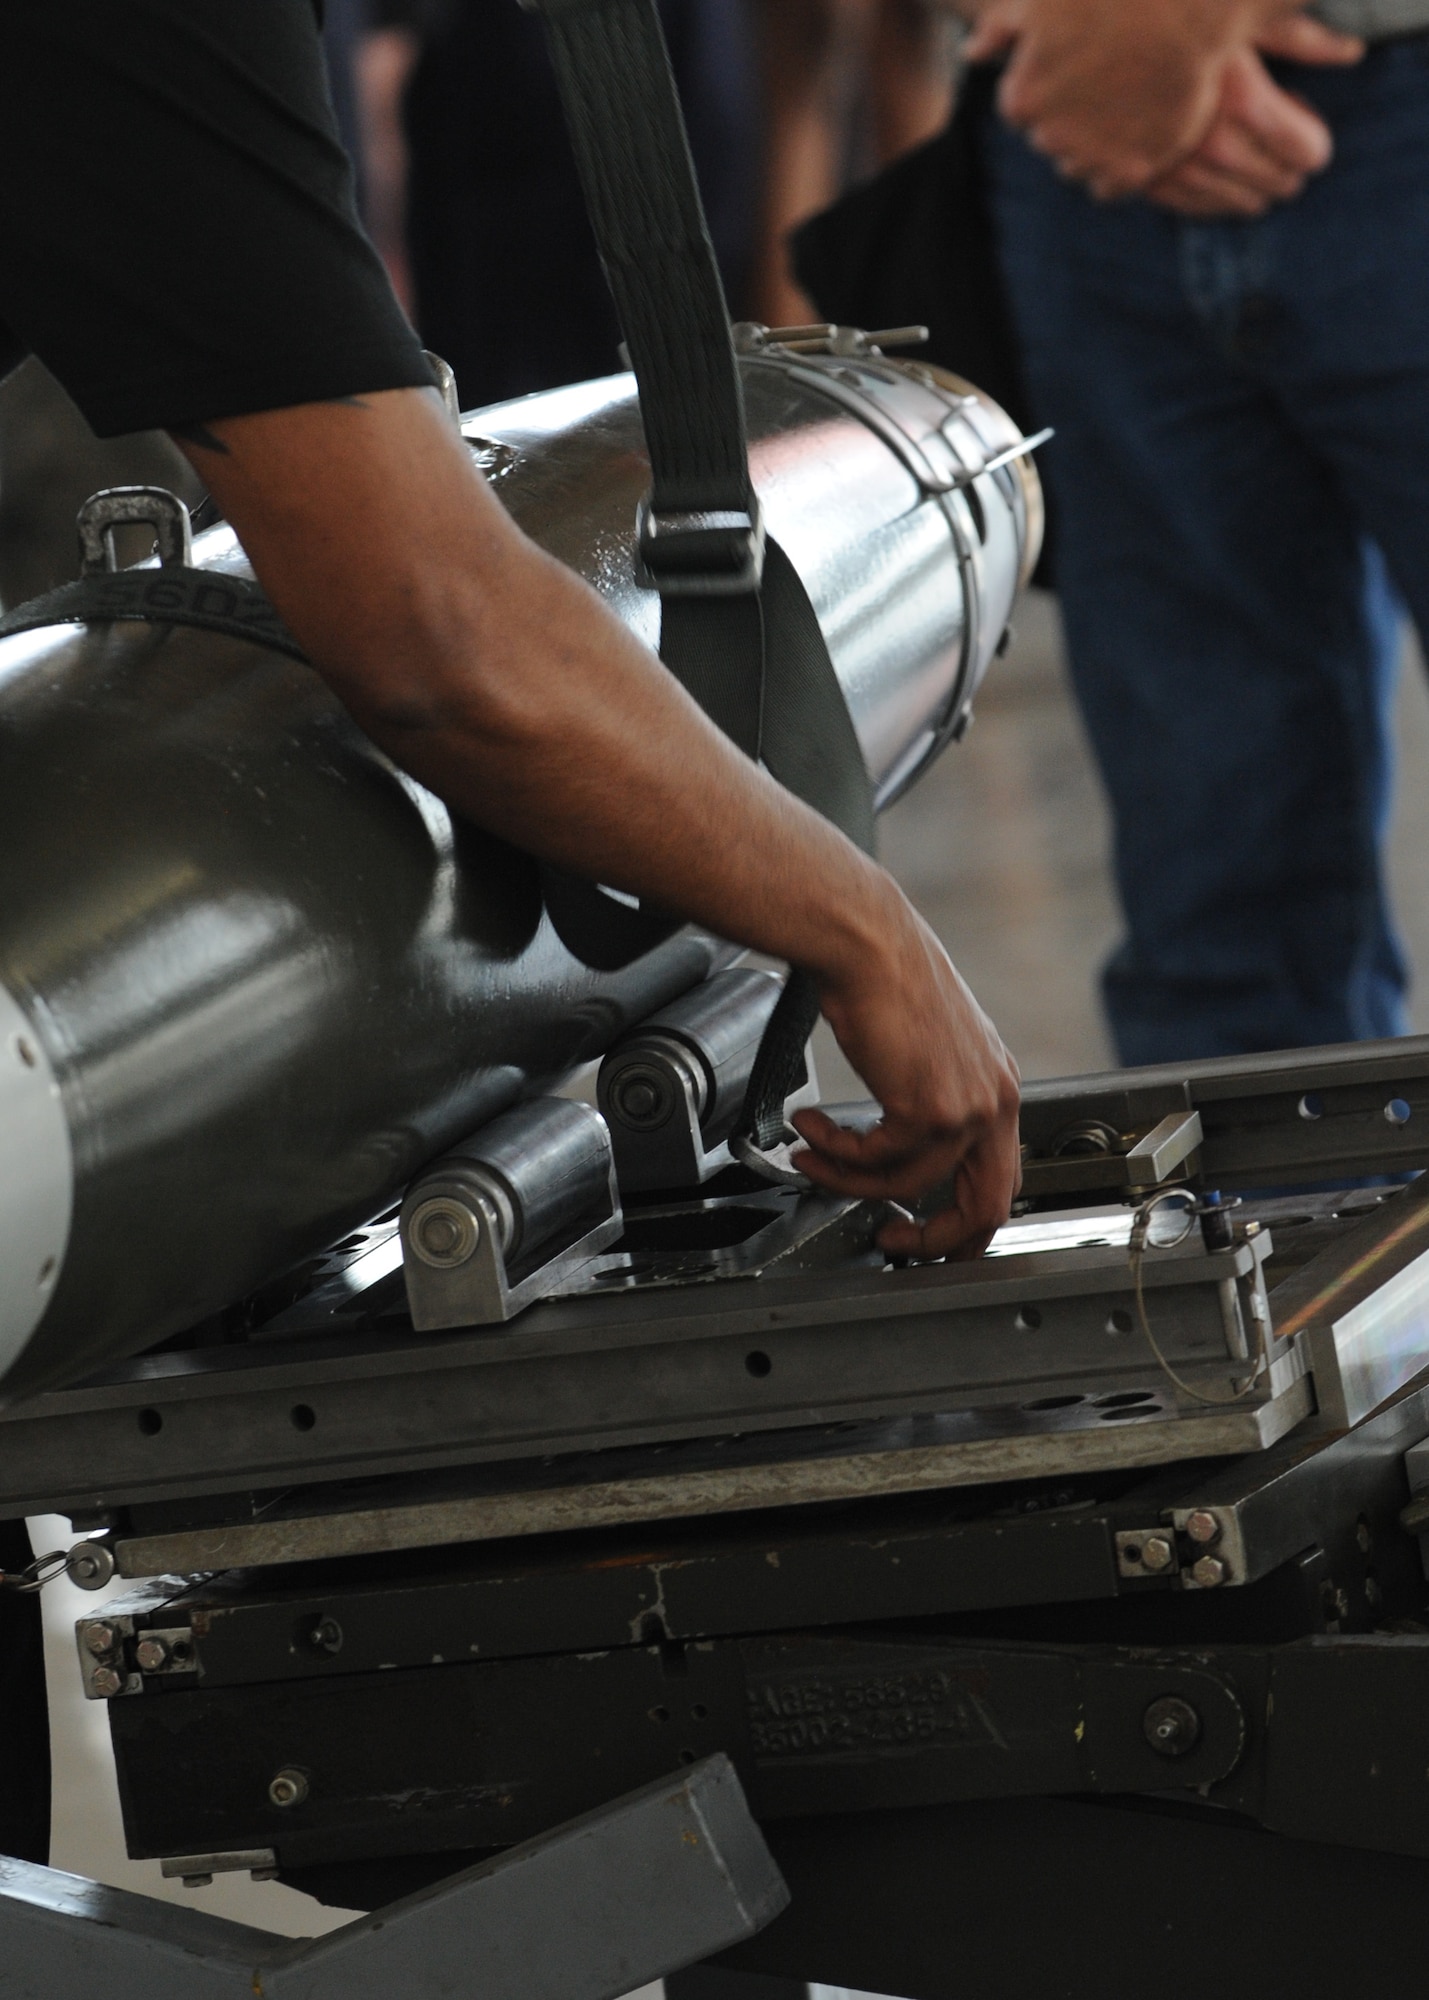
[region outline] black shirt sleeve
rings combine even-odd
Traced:
[[[0,335],[39,356],[66,387],[100,436],[187,424],[388,388],[431,385],[423,354],[356,215],[351,167],[336,136],[313,0],[0,0]]]

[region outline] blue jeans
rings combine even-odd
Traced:
[[[1115,815],[1115,866],[1128,934],[1104,970],[1104,997],[1121,1059],[1135,1064],[1404,1033],[1406,968],[1386,905],[1381,853],[1392,783],[1391,727],[1401,599],[1429,638],[1429,36],[1380,45],[1353,71],[1284,70],[1281,78],[1315,104],[1335,132],[1336,161],[1296,199],[1257,221],[1188,222],[1139,200],[1099,207],[994,120],[985,137],[999,244],[1038,420],[1058,427],[1043,463],[1059,512],[1056,563],[1075,687]]]

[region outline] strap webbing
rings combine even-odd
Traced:
[[[709,236],[655,0],[522,0],[542,16],[595,234],[637,382],[653,477],[648,509],[659,529],[675,514],[725,517],[703,531],[687,520],[642,549],[662,593],[661,658],[707,713],[742,749],[871,852],[873,844],[872,802],[861,750],[815,613],[795,568],[772,540],[763,544],[762,590],[757,556],[737,575],[754,539],[729,524],[758,518],[749,471],[742,385],[714,250]],[[812,977],[794,970],[771,1020],[755,1063],[739,1129],[767,1149],[783,1135],[783,1104],[802,1074],[805,1044],[819,1012]],[[590,891],[548,877],[548,908],[563,939],[589,961],[611,963],[611,953],[649,933],[658,918],[605,898],[597,916]],[[685,574],[662,573],[651,552],[663,546],[685,551]],[[717,593],[699,586],[714,576]]]
[[[191,625],[248,640],[306,663],[306,655],[259,587],[243,578],[176,565],[89,574],[14,608],[0,620],[0,637],[72,621],[126,621]]]
[[[639,387],[653,478],[651,501],[657,511],[718,511],[744,508],[750,497],[742,386],[730,339],[728,314],[654,0],[538,0],[593,228]]]

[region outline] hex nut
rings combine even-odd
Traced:
[[[292,1768],[286,1768],[279,1771],[270,1782],[268,1793],[271,1803],[277,1807],[286,1809],[302,1804],[309,1796],[309,1783],[305,1774]]]
[[[170,1656],[168,1646],[161,1640],[152,1637],[139,1640],[134,1649],[135,1662],[142,1672],[151,1673],[160,1671],[168,1664]]]
[[[87,1625],[84,1632],[84,1647],[93,1657],[100,1658],[113,1651],[118,1641],[118,1636],[114,1627],[106,1623],[100,1622]]]
[[[1223,1585],[1227,1577],[1227,1565],[1219,1558],[1212,1555],[1199,1557],[1192,1567],[1191,1574],[1194,1583],[1205,1590]]]
[[[1175,1556],[1173,1545],[1166,1536],[1149,1536],[1142,1545],[1141,1560],[1143,1568],[1154,1573],[1159,1573],[1171,1567]]]
[[[1198,1712],[1181,1697],[1166,1696],[1150,1704],[1143,1717],[1143,1730],[1147,1743],[1155,1753],[1168,1759],[1183,1756],[1193,1749],[1201,1734],[1201,1722]]]
[[[1186,1520],[1185,1531],[1192,1542],[1204,1547],[1209,1547],[1219,1540],[1222,1531],[1220,1522],[1212,1512],[1206,1509],[1199,1509],[1192,1512]]]
[[[112,1668],[103,1667],[96,1670],[91,1677],[91,1685],[95,1695],[105,1699],[119,1696],[124,1685],[123,1677]]]

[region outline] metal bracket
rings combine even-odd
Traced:
[[[729,1139],[742,1108],[752,1066],[782,987],[775,974],[740,967],[719,973],[632,1029],[606,1054],[597,1079],[597,1102],[609,1126],[619,1182],[624,1195],[699,1187],[731,1163]],[[790,1109],[819,1101],[811,1053],[806,1053],[805,1081],[787,1102]]]
[[[0,1963],[5,1990],[29,2000],[64,2000],[89,1991],[123,2000],[373,2000],[396,1993],[409,2000],[478,1992],[484,2000],[609,2000],[753,1936],[788,1904],[788,1891],[748,1810],[732,1765],[721,1754],[627,1796],[322,1937],[292,1940],[32,1864],[0,1858]],[[231,1858],[198,1855],[177,1858],[182,1864]]]
[[[435,384],[442,398],[447,414],[458,433],[462,432],[462,415],[456,377],[453,368],[445,359],[431,350],[423,349],[424,357],[432,372]]]
[[[502,1323],[558,1289],[622,1234],[623,1221],[608,1128],[592,1107],[570,1100],[546,1098],[531,1101],[493,1121],[463,1146],[423,1173],[407,1193],[400,1224],[408,1301],[414,1327],[421,1331]]]
[[[1178,1574],[1180,1564],[1175,1533],[1159,1526],[1142,1530],[1117,1531],[1114,1536],[1118,1575],[1127,1579],[1168,1578]]]
[[[1188,1165],[1203,1142],[1201,1113],[1191,1110],[1170,1113],[1145,1132],[1128,1140],[1102,1120],[1088,1119],[1073,1122],[1053,1140],[1051,1156],[1024,1160],[1022,1197],[1036,1199],[1119,1188],[1134,1192],[1154,1188]]]
[[[196,1675],[200,1667],[193,1632],[189,1625],[137,1627],[132,1614],[101,1615],[79,1619],[75,1628],[84,1695],[90,1700],[107,1700],[144,1693],[146,1678]]]
[[[270,1848],[251,1849],[164,1857],[160,1864],[162,1878],[166,1880],[180,1879],[186,1887],[198,1889],[209,1885],[215,1874],[248,1872],[256,1882],[277,1879],[278,1870],[276,1853]]]
[[[192,526],[186,503],[165,488],[137,485],[108,488],[91,496],[80,508],[76,519],[83,575],[113,573],[118,566],[114,543],[114,529],[124,525],[147,525],[154,529],[161,567],[192,567]]]

